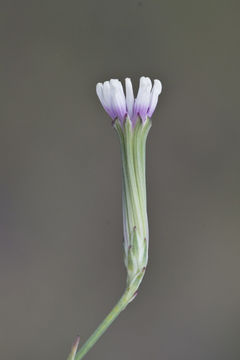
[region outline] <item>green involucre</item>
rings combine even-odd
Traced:
[[[127,118],[123,125],[116,119],[114,126],[119,136],[122,159],[123,187],[123,216],[125,263],[127,270],[127,286],[136,282],[136,279],[143,277],[143,269],[146,269],[148,258],[148,224],[146,198],[145,160],[146,144],[147,135],[151,126],[151,120],[147,118],[144,123],[139,119],[133,128],[130,118]]]

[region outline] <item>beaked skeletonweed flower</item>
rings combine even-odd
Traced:
[[[97,84],[96,89],[97,94],[104,108],[113,120],[113,125],[117,132],[120,140],[122,160],[122,169],[123,181],[122,192],[123,214],[124,244],[125,265],[127,270],[127,288],[130,302],[135,297],[137,290],[142,279],[148,262],[148,249],[149,237],[147,211],[146,196],[145,163],[145,154],[146,140],[151,124],[151,118],[158,101],[158,97],[162,90],[162,86],[160,80],[154,80],[154,86],[148,77],[141,77],[137,96],[134,100],[133,88],[130,78],[125,78],[125,94],[122,85],[120,81],[116,79]]]
[[[76,354],[76,347],[78,344],[78,339],[68,359],[75,360],[81,360],[87,353],[116,318],[136,296],[138,288],[143,278],[148,260],[148,251],[149,237],[147,211],[146,196],[145,163],[145,152],[147,135],[151,126],[151,118],[158,101],[158,97],[161,92],[162,86],[160,80],[154,80],[154,86],[148,77],[141,77],[138,93],[135,99],[134,95],[131,80],[126,77],[125,84],[125,94],[120,80],[112,79],[103,83],[98,83],[96,88],[97,94],[104,108],[113,120],[113,125],[116,130],[120,140],[122,160],[122,191],[124,242],[124,256],[127,273],[127,283],[124,293],[118,302],[103,321],[83,345]]]

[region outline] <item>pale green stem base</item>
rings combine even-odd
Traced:
[[[118,302],[107,316],[103,321],[83,345],[77,353],[75,357],[75,360],[81,360],[93,346],[103,334],[112,323],[118,316],[126,307],[130,301],[133,296],[132,290],[131,293],[128,288]]]

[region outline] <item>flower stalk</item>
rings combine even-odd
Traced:
[[[147,136],[151,127],[151,116],[155,109],[161,89],[161,84],[159,80],[155,80],[153,88],[149,78],[141,77],[138,95],[134,101],[132,86],[130,79],[126,79],[126,95],[125,97],[121,83],[117,80],[113,80],[97,85],[97,94],[103,106],[113,120],[113,126],[119,136],[122,162],[122,194],[123,216],[124,250],[124,261],[127,272],[126,288],[122,296],[118,302],[103,321],[80,349],[71,360],[81,360],[87,353],[117,317],[136,296],[139,286],[143,279],[148,261],[148,254],[149,236],[147,210],[146,191],[145,158]]]

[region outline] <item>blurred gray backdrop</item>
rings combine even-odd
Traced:
[[[108,117],[100,105],[95,93],[95,83],[113,78],[131,77],[137,90],[139,76],[144,75],[161,79],[163,88],[148,141],[147,157],[148,199],[150,230],[150,262],[139,295],[86,357],[86,359],[239,360],[240,296],[240,231],[239,92],[240,34],[239,17],[240,1],[184,1],[130,0],[24,1],[1,1],[0,21],[1,55],[0,157],[1,161],[0,192],[0,359],[25,360],[66,359],[72,342],[79,333],[83,343],[119,298],[125,286],[125,273],[122,254],[121,173],[119,144]]]

